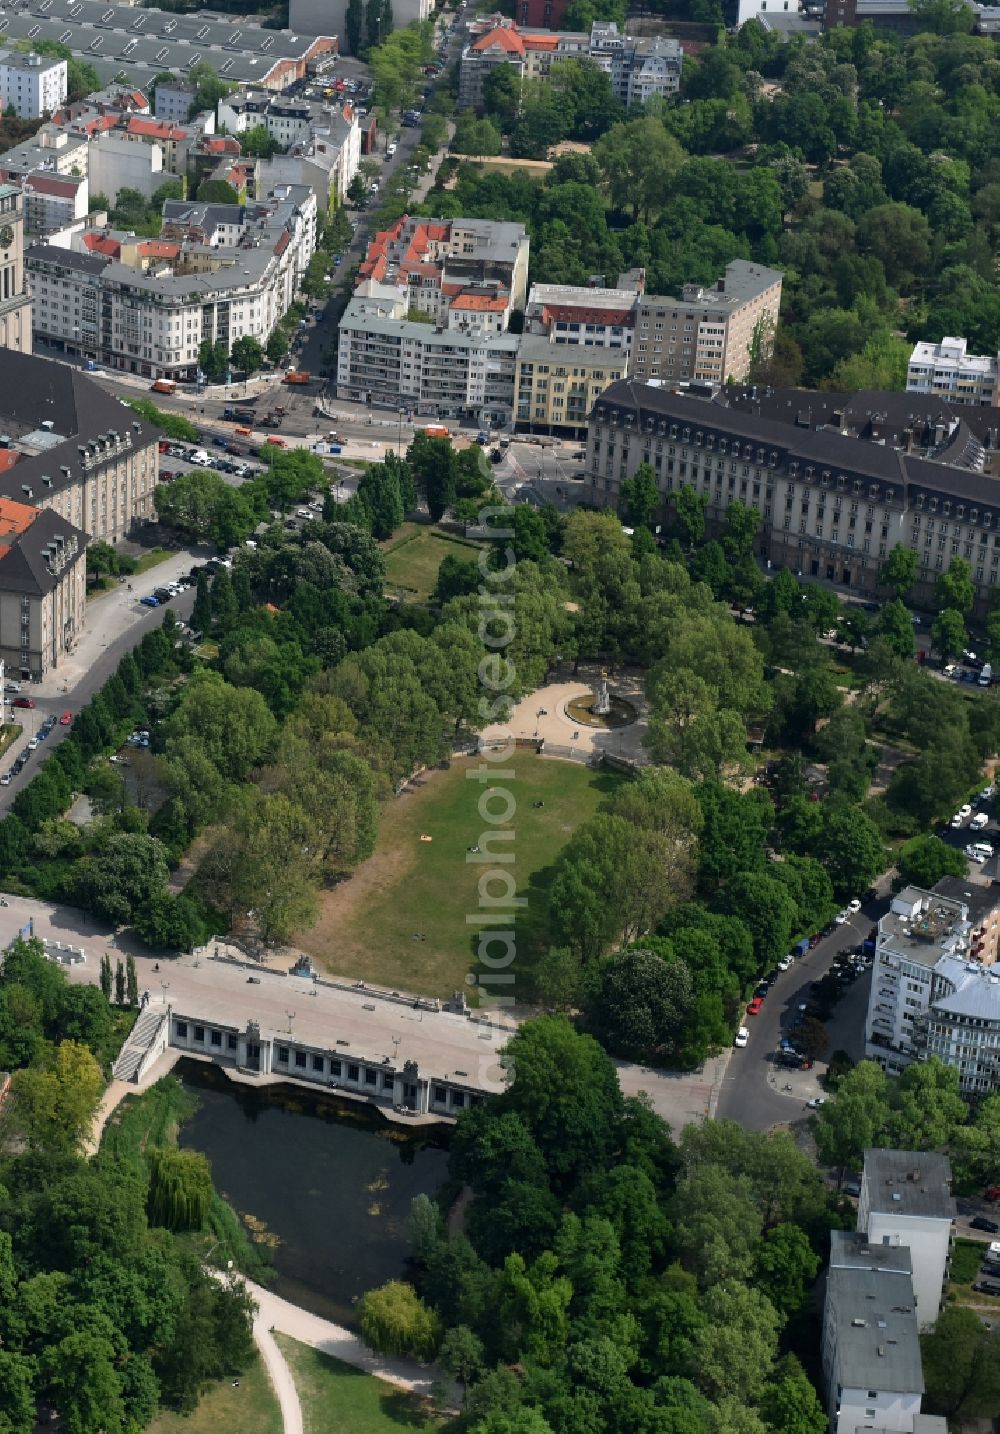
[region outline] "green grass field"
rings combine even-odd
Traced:
[[[363,977],[376,984],[444,997],[465,986],[465,975],[473,966],[475,928],[465,921],[479,911],[478,882],[485,865],[470,859],[469,847],[479,844],[488,825],[478,813],[481,784],[466,779],[465,772],[478,765],[478,759],[460,759],[448,771],[436,771],[384,809],[376,852],[350,879],[325,895],[317,923],[295,941],[329,971]],[[517,806],[509,825],[513,831],[513,870],[518,896],[528,900],[517,919],[517,959],[512,971],[526,971],[544,945],[545,890],[555,858],[576,828],[588,819],[621,778],[571,762],[543,758],[520,750],[504,767],[515,772],[515,778],[496,782],[513,793]],[[426,934],[423,942],[413,939],[417,931]]]
[[[397,1434],[403,1430],[431,1431],[438,1425],[425,1415],[418,1400],[386,1383],[277,1332],[275,1338],[292,1372],[302,1407],[304,1434]]]
[[[279,1406],[259,1358],[239,1379],[239,1385],[235,1389],[229,1379],[216,1384],[203,1396],[194,1412],[186,1416],[169,1413],[159,1414],[147,1428],[146,1434],[217,1434],[220,1430],[228,1434],[282,1434],[282,1423]]]
[[[392,594],[399,594],[405,602],[426,602],[434,589],[440,564],[448,552],[464,560],[475,559],[479,545],[417,523],[405,523],[395,536],[382,547],[386,558],[386,592]]]

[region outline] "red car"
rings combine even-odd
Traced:
[[[32,709],[36,707],[35,700],[22,696],[14,699],[12,703],[12,707],[24,709]]]
[[[762,1008],[763,1004],[763,1000],[759,997],[754,997],[747,1006],[746,1010],[748,1015],[756,1016]]]
[[[990,1202],[1000,1201],[1000,1185],[990,1185],[984,1192],[984,1199]]]
[[[71,711],[67,710],[61,716],[59,720],[61,725],[67,726],[71,724],[72,720],[72,715]]]

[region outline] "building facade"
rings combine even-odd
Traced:
[[[946,337],[939,343],[916,343],[908,364],[906,391],[942,398],[953,404],[990,407],[998,404],[998,355],[978,356],[968,353],[966,339]]]
[[[692,284],[684,285],[680,299],[645,295],[636,309],[632,372],[637,379],[679,383],[692,381],[719,384],[745,381],[755,357],[766,357],[771,349],[780,311],[782,273],[744,260],[733,260],[713,289]]]
[[[37,119],[53,112],[65,101],[67,93],[67,62],[63,59],[39,55],[32,52],[4,51],[0,53],[0,100],[5,111],[12,108],[21,119]]]
[[[515,424],[519,427],[571,430],[580,436],[586,432],[588,416],[598,398],[611,383],[624,377],[628,367],[628,348],[620,346],[563,346],[547,336],[523,334],[518,344],[515,380]]]
[[[32,352],[32,302],[26,286],[24,267],[24,244],[22,196],[14,185],[0,183],[0,349],[13,350],[25,355]]]
[[[730,503],[737,500],[761,512],[756,554],[772,566],[835,582],[864,593],[878,594],[880,567],[896,543],[910,548],[919,556],[915,602],[932,601],[935,578],[957,555],[969,560],[977,593],[976,613],[985,614],[993,586],[1000,580],[1000,508],[995,481],[983,471],[1000,446],[1000,418],[978,410],[975,429],[959,414],[908,394],[861,393],[853,395],[720,391],[675,393],[665,386],[628,381],[614,385],[596,402],[588,429],[587,498],[598,506],[616,506],[621,481],[649,462],[659,483],[664,517],[677,487],[689,483],[708,498],[707,519],[711,528],[721,526]]]
[[[193,379],[198,375],[198,349],[204,340],[228,345],[248,334],[264,344],[296,296],[316,243],[316,198],[310,189],[287,187],[247,206],[223,206],[171,201],[164,205],[164,238],[145,239],[115,231],[74,233],[67,249],[56,243],[34,246],[29,256],[37,332],[63,351],[98,360],[108,366],[152,378]]]

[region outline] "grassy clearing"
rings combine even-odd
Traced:
[[[135,560],[135,565],[133,575],[137,576],[168,559],[176,555],[174,550],[159,546],[143,554]]]
[[[424,1411],[420,1399],[277,1332],[275,1338],[292,1372],[302,1407],[305,1434],[398,1434],[402,1430],[430,1431],[439,1425]]]
[[[222,1381],[212,1387],[202,1398],[192,1414],[183,1416],[169,1412],[160,1413],[147,1428],[146,1434],[216,1434],[223,1429],[228,1434],[282,1434],[282,1424],[279,1406],[260,1360],[256,1360],[239,1379],[238,1387],[233,1387],[232,1381]]]
[[[294,939],[329,971],[363,977],[377,984],[444,997],[465,986],[465,976],[474,963],[474,930],[465,920],[479,911],[478,881],[484,866],[467,849],[480,843],[487,825],[477,811],[482,786],[466,779],[466,771],[479,765],[477,759],[460,759],[447,770],[431,772],[384,810],[376,852],[352,877],[324,896],[317,924]],[[517,775],[500,783],[516,797],[516,809],[511,819],[513,866],[518,895],[528,900],[518,917],[518,953],[514,972],[527,970],[545,942],[546,889],[556,857],[576,828],[589,818],[621,779],[573,762],[545,759],[520,749],[504,767]],[[414,940],[416,932],[425,933],[426,940]]]
[[[955,1243],[952,1255],[951,1268],[951,1284],[964,1287],[966,1294],[973,1280],[978,1277],[979,1268],[985,1253],[986,1246],[978,1241],[958,1238]]]
[[[396,536],[384,546],[386,561],[386,592],[398,593],[408,602],[426,602],[433,591],[441,563],[449,552],[462,559],[474,559],[479,545],[417,523],[405,523]]]

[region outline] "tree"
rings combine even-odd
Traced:
[[[701,1303],[709,1321],[694,1336],[694,1367],[698,1384],[709,1397],[716,1399],[730,1398],[752,1403],[759,1395],[767,1381],[775,1358],[781,1321],[774,1307],[762,1292],[734,1282],[716,1285],[706,1292]]]
[[[823,863],[838,895],[845,896],[864,890],[885,867],[886,855],[878,828],[865,812],[857,810],[850,802],[829,798],[823,805],[823,829],[817,848],[811,853]]]
[[[959,612],[951,608],[946,608],[939,612],[935,618],[931,631],[932,645],[943,661],[960,654],[965,648],[968,639],[963,618]]]
[[[181,700],[162,727],[168,759],[186,737],[194,738],[204,755],[222,776],[231,781],[242,782],[254,767],[261,764],[270,750],[277,731],[277,724],[261,694],[247,688],[230,686],[217,673],[196,672],[186,684]]]
[[[422,429],[416,435],[407,453],[407,460],[417,489],[425,498],[431,518],[437,522],[456,501],[458,475],[457,456],[448,438],[428,437]]]
[[[971,565],[967,560],[955,557],[951,560],[948,570],[939,574],[935,581],[935,602],[939,612],[950,609],[964,617],[971,611],[975,600],[975,588],[971,574]]]
[[[778,1364],[763,1393],[760,1406],[768,1428],[774,1434],[823,1434],[828,1427],[828,1419],[814,1387],[794,1355],[786,1355]]]
[[[485,1356],[482,1342],[468,1326],[463,1324],[451,1327],[444,1336],[438,1354],[438,1364],[449,1374],[461,1383],[466,1394],[470,1384],[474,1383],[485,1367]]]
[[[118,958],[115,971],[115,1003],[119,1006],[125,1005],[126,987],[126,981],[124,965],[121,959]]]
[[[809,1290],[819,1271],[821,1262],[813,1250],[805,1233],[795,1225],[782,1222],[767,1231],[759,1244],[754,1260],[754,1284],[761,1288],[777,1309],[786,1317],[794,1316],[804,1307]]]
[[[399,1356],[406,1355],[425,1362],[433,1358],[441,1341],[442,1333],[439,1317],[418,1297],[412,1285],[399,1281],[392,1281],[365,1293],[358,1305],[358,1322],[360,1333],[367,1344],[382,1353]]]
[[[950,1142],[956,1130],[964,1124],[969,1113],[959,1092],[959,1073],[956,1067],[946,1065],[936,1056],[927,1061],[916,1063],[906,1069],[890,1093],[892,1108],[890,1118],[891,1144],[896,1148],[923,1150],[939,1149]]]
[[[883,606],[877,621],[877,631],[894,655],[904,660],[912,660],[915,650],[915,642],[911,615],[900,599],[896,598]]]
[[[959,850],[933,835],[919,835],[904,844],[897,857],[898,881],[899,886],[914,885],[924,890],[931,890],[938,880],[947,875],[962,877],[968,874],[968,862]]]
[[[159,840],[142,833],[117,832],[110,835],[96,853],[80,864],[80,888],[90,908],[104,919],[117,925],[130,923],[138,909],[166,886],[168,873],[165,848]]]
[[[672,526],[683,546],[689,551],[703,540],[705,533],[705,514],[709,504],[708,494],[700,493],[692,484],[682,484],[673,499],[673,513]]]
[[[618,1054],[665,1064],[676,1054],[692,999],[691,977],[686,965],[680,959],[668,960],[650,950],[632,949],[602,962],[588,1001],[588,1024],[608,1048]]]
[[[126,959],[126,983],[127,997],[129,1006],[134,1008],[138,1006],[138,981],[135,960],[132,954],[128,953]]]
[[[34,1361],[18,1352],[0,1349],[0,1434],[31,1434],[36,1427],[36,1402],[33,1389]]]
[[[208,382],[216,383],[221,382],[225,379],[228,369],[228,350],[226,344],[222,342],[213,343],[210,339],[205,339],[200,344],[198,354],[199,367]]]
[[[834,1098],[827,1101],[819,1110],[816,1120],[816,1142],[820,1160],[838,1170],[838,1177],[841,1182],[846,1169],[860,1169],[864,1149],[879,1144],[888,1126],[889,1114],[887,1078],[883,1069],[871,1061],[862,1061],[844,1077]]]
[[[58,1410],[67,1434],[89,1434],[95,1430],[122,1430],[125,1426],[125,1412],[121,1381],[115,1367],[115,1350],[111,1340],[85,1330],[77,1330],[44,1352],[40,1373],[40,1384],[47,1397]]]
[[[977,1312],[960,1306],[949,1306],[942,1311],[931,1331],[921,1336],[921,1350],[928,1411],[939,1413],[951,1420],[962,1421],[991,1416],[1000,1401],[1000,1334],[995,1330],[987,1330]]]
[[[147,1212],[151,1224],[175,1231],[198,1231],[203,1227],[207,1218],[213,1193],[211,1170],[207,1159],[201,1152],[165,1147],[152,1149],[149,1157],[150,1171]]]
[[[661,503],[661,498],[655,475],[650,464],[641,463],[632,477],[621,481],[619,492],[619,511],[623,521],[630,526],[651,528],[654,517]]]
[[[684,160],[684,151],[657,118],[627,120],[616,124],[596,142],[593,153],[603,177],[604,184],[614,208],[630,210],[634,223],[641,218],[647,222],[658,215],[668,197],[672,181]]]
[[[239,205],[239,195],[233,186],[227,182],[222,180],[204,179],[197,188],[196,198],[201,202],[206,202],[216,204]]]
[[[111,1001],[113,978],[110,957],[106,951],[102,953],[100,967],[100,989],[106,1001]]]
[[[499,1110],[520,1113],[541,1150],[554,1186],[571,1185],[584,1171],[606,1168],[615,1143],[617,1126],[622,1110],[622,1098],[614,1066],[593,1038],[578,1034],[564,1017],[542,1017],[521,1026],[504,1051],[503,1064],[514,1073],[511,1083],[499,1098]]]
[[[915,551],[901,544],[896,544],[880,571],[879,580],[882,585],[891,589],[896,598],[902,598],[915,584],[919,570],[918,556]]]
[[[32,1149],[60,1154],[74,1151],[88,1133],[102,1093],[104,1082],[97,1060],[86,1047],[66,1039],[58,1045],[44,1063],[14,1072],[11,1087],[16,1125]]]
[[[211,611],[210,583],[208,573],[202,569],[197,575],[196,594],[191,619],[191,625],[194,630],[205,634],[210,629],[212,612]]]
[[[264,360],[264,352],[258,340],[251,335],[244,335],[234,341],[230,354],[232,365],[248,377],[253,373],[260,369]],[[248,136],[243,136],[244,142]]]
[[[968,34],[975,22],[976,15],[974,9],[964,0],[910,0],[910,9],[919,21],[921,30],[943,35]]]

